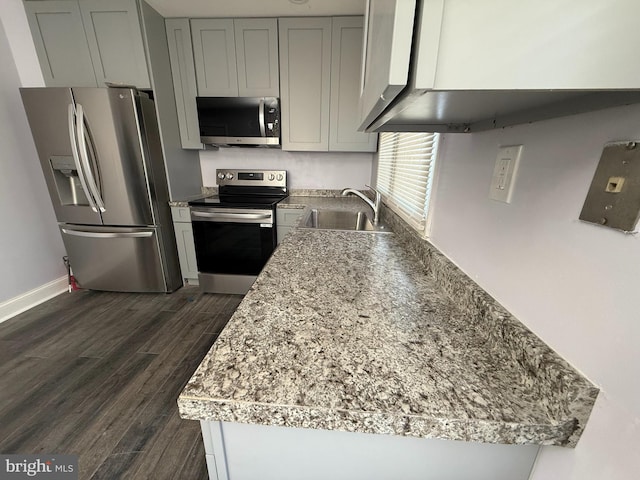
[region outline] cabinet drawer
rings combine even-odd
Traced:
[[[189,207],[171,207],[172,218],[174,222],[184,222],[191,223],[190,212]]]
[[[292,227],[296,227],[305,214],[306,209],[278,209],[276,216],[276,222],[277,226]]]

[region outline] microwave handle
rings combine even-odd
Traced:
[[[265,103],[264,98],[261,98],[259,104],[259,108],[258,117],[259,123],[260,133],[262,137],[266,137],[265,122]]]

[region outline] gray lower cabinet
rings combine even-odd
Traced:
[[[192,226],[190,216],[190,211],[188,207],[171,207],[179,260],[182,277],[186,283],[198,285],[198,271],[197,267],[195,249]]]
[[[42,1],[26,0],[25,8],[45,82],[47,86],[104,86],[105,82],[119,83],[144,88],[151,88],[140,24],[137,0],[64,0]]]
[[[201,421],[202,436],[210,479],[225,480],[264,480],[303,479],[309,480],[348,479],[385,480],[390,479],[416,480],[420,479],[477,480],[524,480],[528,479],[539,449],[539,445],[514,445],[482,443],[426,438],[420,438],[326,430],[321,430],[212,421]]]
[[[335,151],[372,152],[376,150],[377,135],[358,132],[359,120],[359,100],[363,25],[362,17],[340,17],[328,18],[316,17],[312,18],[283,18],[279,19],[282,135],[282,149],[293,151]]]
[[[279,245],[285,236],[296,228],[308,210],[307,209],[277,208],[276,213],[277,242]]]
[[[181,143],[184,149],[202,149],[203,145],[200,141],[200,136],[196,102],[197,90],[190,24],[189,19],[185,18],[167,18],[165,22],[171,67]]]

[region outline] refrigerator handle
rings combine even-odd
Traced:
[[[265,102],[264,98],[261,98],[259,102],[259,110],[258,114],[259,120],[259,125],[261,137],[266,137],[265,124]]]
[[[82,237],[95,238],[144,238],[153,236],[154,232],[150,231],[122,232],[91,232],[87,231],[77,230],[66,228],[61,228],[62,232],[69,235]]]
[[[96,204],[88,188],[79,156],[77,143],[76,142],[75,113],[74,106],[71,102],[68,107],[68,126],[73,158],[78,173],[78,177],[92,209],[94,212],[98,212]]]
[[[98,188],[89,162],[86,139],[84,132],[84,114],[82,105],[78,103],[76,105],[76,120],[77,136],[79,147],[80,155],[85,171],[88,185],[95,200],[98,208],[101,213],[105,212],[106,210]]]

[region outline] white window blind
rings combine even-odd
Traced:
[[[423,233],[425,232],[432,181],[434,164],[437,151],[439,135],[435,133],[407,133],[385,132],[380,134],[376,186],[383,196],[387,205],[416,229]]]

